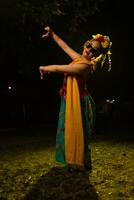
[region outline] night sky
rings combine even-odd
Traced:
[[[42,30],[41,27],[33,27],[34,34],[29,40],[32,44],[29,49],[28,42],[23,46],[23,40],[25,40],[25,31],[21,36],[17,34],[17,29],[13,29],[8,18],[8,25],[6,25],[7,22],[4,16],[4,11],[1,15],[1,30],[0,49],[1,53],[0,57],[1,67],[0,79],[1,117],[1,124],[5,123],[7,118],[7,112],[8,114],[8,120],[17,117],[18,123],[25,117],[25,112],[28,113],[25,120],[35,122],[48,123],[55,122],[55,115],[52,116],[52,113],[58,113],[60,99],[58,95],[58,90],[60,89],[62,82],[62,75],[58,74],[57,75],[51,74],[44,80],[40,82],[38,69],[40,65],[57,64],[65,64],[70,62],[70,58],[64,54],[61,49],[54,44],[50,39],[44,40],[41,39]],[[93,34],[101,33],[104,34],[109,35],[113,43],[112,50],[112,69],[110,73],[106,72],[106,70],[98,71],[91,79],[88,83],[89,90],[96,101],[102,98],[106,98],[117,99],[121,101],[126,100],[132,102],[134,98],[133,89],[134,82],[133,75],[134,72],[133,67],[133,34],[132,30],[133,22],[133,14],[131,2],[128,1],[124,3],[121,1],[105,1],[100,6],[100,11],[93,16],[89,18],[88,22],[82,24],[74,37],[73,41],[65,40],[71,43],[73,48],[79,51],[80,47],[86,39]],[[65,18],[53,21],[52,26],[61,37],[68,34],[67,26],[64,22]],[[22,63],[18,63],[18,59],[22,59]],[[7,35],[9,30],[11,35]],[[83,31],[85,34],[81,38]],[[46,116],[43,118],[38,116]],[[17,48],[21,46],[23,48]],[[14,112],[16,114],[10,114]],[[45,112],[48,115],[44,115]],[[48,106],[50,110],[48,111]]]

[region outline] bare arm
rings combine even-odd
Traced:
[[[48,31],[46,34],[41,37],[51,36],[57,44],[61,47],[64,52],[70,56],[73,60],[81,55],[74,50],[64,41],[57,35],[53,32],[55,31],[52,31],[50,27],[46,27],[44,30]]]
[[[67,65],[54,65],[44,66],[40,66],[39,70],[41,75],[41,79],[43,78],[43,74],[45,74],[49,72],[64,73],[68,73],[73,75],[74,73],[74,75],[77,74],[85,75],[90,73],[90,69],[89,65],[85,64],[71,64]]]

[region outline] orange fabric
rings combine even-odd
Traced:
[[[83,130],[82,117],[80,101],[80,97],[78,85],[77,81],[75,77],[76,76],[67,76],[67,80],[66,97],[66,105],[65,124],[65,152],[66,162],[70,164],[74,164],[83,166],[84,164],[84,137]],[[78,58],[74,60],[73,63],[82,63],[91,64],[90,62],[86,60],[81,58]]]
[[[84,96],[89,94],[85,86],[86,84],[86,78],[85,80],[82,76],[78,75],[74,77],[77,79],[77,80],[79,88],[80,97],[83,98]],[[68,74],[66,73],[64,73],[64,78],[63,85],[59,92],[60,97],[61,96],[65,96],[63,97],[66,98],[66,92],[67,78]],[[94,64],[93,61],[89,61],[82,57],[78,57],[72,62],[70,63],[76,63],[81,64],[85,63],[83,64],[89,64],[91,67],[91,64]],[[92,74],[92,67],[90,69]]]

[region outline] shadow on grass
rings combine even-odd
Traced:
[[[46,174],[42,175],[36,184],[32,186],[31,190],[28,192],[24,199],[27,200],[49,200],[53,199],[58,200],[86,200],[90,199],[93,200],[97,200],[99,199],[94,187],[91,184],[89,180],[89,174],[85,172],[75,172],[71,173],[66,171],[61,168],[53,168]]]

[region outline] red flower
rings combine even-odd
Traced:
[[[96,39],[96,40],[100,42],[105,42],[105,40],[104,36],[101,36]]]

